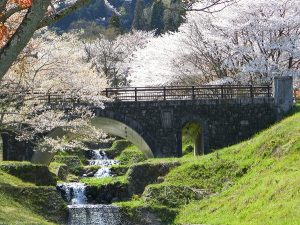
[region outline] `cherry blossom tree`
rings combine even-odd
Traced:
[[[131,68],[132,80],[140,85],[154,81],[154,84],[165,84],[176,83],[193,85],[210,83],[215,81],[243,83],[269,83],[273,75],[284,75],[299,76],[300,26],[300,0],[287,0],[283,1],[269,0],[259,0],[251,2],[245,0],[241,0],[226,7],[222,10],[211,13],[198,12],[197,10],[188,12],[186,22],[179,28],[179,32],[166,34],[161,37],[153,38],[144,49],[139,50],[135,53]],[[152,78],[155,73],[157,77]]]
[[[34,36],[37,36],[32,39],[5,76],[1,84],[1,94],[0,103],[1,115],[0,126],[2,131],[8,131],[14,133],[19,140],[35,141],[41,147],[51,146],[53,150],[63,149],[67,147],[79,147],[79,141],[106,139],[107,135],[93,127],[90,121],[94,116],[90,108],[91,105],[97,107],[103,107],[103,101],[107,99],[100,93],[106,86],[106,82],[105,78],[101,77],[91,68],[91,64],[86,62],[84,58],[84,44],[79,40],[75,34],[67,34],[59,36],[52,32],[46,31],[42,31]],[[57,128],[61,128],[69,135],[58,138],[48,138],[40,134],[46,134]]]
[[[131,62],[131,58],[133,54],[137,49],[141,49],[145,46],[149,39],[154,36],[154,32],[138,31],[134,30],[129,33],[117,36],[113,39],[108,39],[101,35],[97,38],[93,40],[86,42],[85,47],[86,59],[90,62],[100,75],[104,75],[108,81],[108,85],[112,87],[127,86],[131,80],[128,80],[129,70],[129,65]]]

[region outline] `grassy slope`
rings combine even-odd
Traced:
[[[232,169],[229,174],[235,184],[223,185],[215,185],[219,182],[213,182],[207,177],[203,177],[212,185],[212,189],[221,193],[207,199],[199,201],[195,201],[183,207],[176,219],[175,224],[245,224],[249,225],[254,224],[278,224],[282,225],[287,224],[293,225],[300,224],[300,113],[298,112],[251,139],[238,145],[226,148],[214,153],[185,164],[175,169],[168,174],[166,178],[166,183],[175,184],[181,183],[189,186],[202,185],[205,184],[199,184],[192,168],[197,168],[197,165],[213,165],[215,161],[231,162],[235,162],[240,169],[246,169],[247,173],[240,178],[231,175]],[[200,177],[199,181],[204,179]]]
[[[14,186],[23,187],[34,186],[34,184],[26,183],[19,179],[15,177],[5,173],[0,170],[0,224],[3,225],[49,225],[53,224],[46,221],[40,216],[34,213],[24,206],[18,203],[6,193],[1,190],[1,186]]]

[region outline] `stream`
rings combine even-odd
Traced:
[[[68,203],[69,215],[68,224],[71,225],[119,225],[124,224],[122,221],[121,214],[118,207],[112,205],[94,204],[88,204],[87,198],[85,194],[86,186],[84,183],[73,182],[71,183],[63,183],[58,185],[58,188],[65,197]],[[92,150],[92,157],[88,161],[88,165],[102,166],[94,175],[94,177],[101,178],[107,177],[111,176],[110,167],[112,165],[118,164],[118,160],[108,159],[104,151],[100,150]],[[87,174],[84,174],[83,177],[87,176]]]

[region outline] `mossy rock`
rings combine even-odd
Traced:
[[[81,162],[81,161],[78,156],[69,156],[55,155],[54,158],[53,162],[65,164],[67,165],[69,170],[71,173],[75,173],[79,171],[77,170],[83,166]]]
[[[92,165],[90,166],[78,167],[74,173],[76,175],[81,177],[85,176],[83,177],[93,177],[96,172],[102,167],[100,166]]]
[[[86,189],[86,194],[88,201],[88,202],[96,204],[111,204],[112,202],[121,201],[125,201],[130,199],[130,195],[128,191],[128,184],[123,182],[118,181],[106,184],[101,184],[97,186],[87,186]]]
[[[132,166],[130,168],[126,174],[127,180],[129,184],[129,191],[132,195],[135,194],[142,194],[144,190],[144,189],[148,184],[157,183],[157,179],[162,176],[165,176],[171,169],[180,165],[180,163],[178,162],[158,162],[154,163],[150,162],[145,162],[143,163],[139,163]]]
[[[105,150],[105,151],[109,158],[115,158],[121,154],[121,152],[130,146],[132,146],[132,143],[126,140],[118,140],[114,141],[111,147],[111,148]]]
[[[113,165],[110,169],[112,175],[115,176],[122,176],[126,174],[129,168],[129,166],[127,165]]]
[[[123,216],[124,220],[127,221],[127,224],[134,225],[162,225],[173,224],[175,217],[178,212],[176,209],[171,209],[164,206],[152,204],[149,204],[145,202],[139,201],[127,201],[129,202],[124,202],[114,203],[118,206],[119,206]]]
[[[128,165],[144,161],[147,159],[144,154],[144,153],[139,150],[135,148],[130,148],[123,150],[119,156],[118,155],[117,159],[120,163],[124,165]]]
[[[34,212],[55,223],[62,224],[67,224],[68,211],[67,206],[60,194],[55,187],[17,187],[7,186],[5,187],[1,187],[0,193],[3,192],[8,195],[12,197],[14,200],[27,207]]]
[[[65,164],[53,162],[49,165],[49,170],[58,177],[59,180],[66,181],[69,171],[68,166]]]
[[[87,151],[82,149],[77,148],[79,149],[75,149],[60,151],[55,155],[58,156],[64,157],[71,156],[77,156],[82,164],[85,164],[87,160],[86,157],[86,155]]]
[[[142,199],[146,202],[150,202],[161,205],[164,205],[171,208],[175,208],[189,203],[193,200],[199,200],[209,196],[210,192],[206,190],[193,188],[184,186],[179,186],[164,184],[155,184],[151,185],[148,185],[142,195]]]
[[[7,173],[17,177],[21,179],[22,181],[26,182],[30,182],[35,184],[39,186],[48,186],[50,185],[55,186],[57,180],[55,176],[50,172],[48,167],[44,165],[36,164],[32,164],[28,162],[2,162],[0,165],[0,169]]]

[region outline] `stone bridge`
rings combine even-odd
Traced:
[[[149,157],[180,157],[182,153],[182,143],[184,138],[189,138],[194,142],[194,154],[205,154],[217,149],[236,143],[249,138],[256,133],[272,124],[293,106],[293,98],[292,79],[288,77],[274,78],[273,87],[265,86],[214,86],[192,87],[176,87],[113,89],[106,89],[105,94],[109,97],[114,98],[115,101],[105,103],[105,109],[93,108],[96,116],[91,123],[108,133],[125,138],[134,144]],[[53,153],[25,151],[21,152],[17,150],[8,138],[4,139],[4,160],[30,160],[36,163],[49,163],[53,157]],[[50,136],[61,136],[61,131],[54,131]]]

